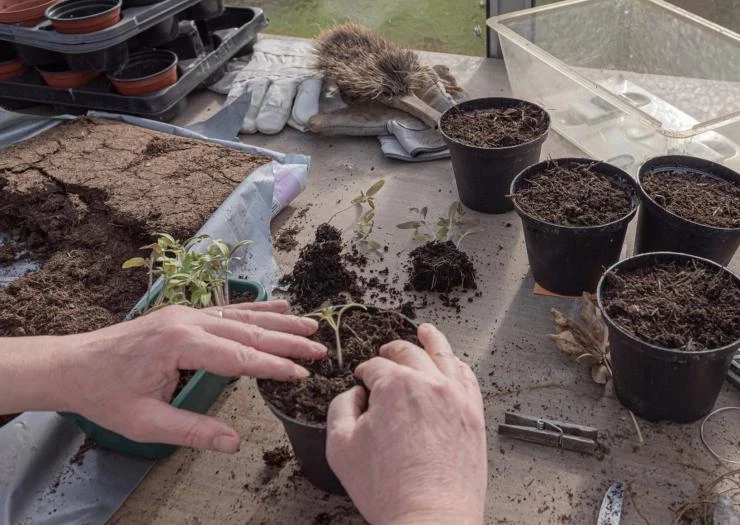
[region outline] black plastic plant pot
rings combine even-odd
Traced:
[[[129,55],[128,45],[124,42],[101,50],[76,54],[65,54],[64,59],[71,70],[76,71],[105,71],[109,73],[116,71],[127,62]]]
[[[326,456],[327,430],[325,424],[305,422],[286,415],[269,400],[263,391],[264,380],[258,380],[257,383],[260,394],[268,407],[283,425],[297,460],[305,477],[315,486],[327,492],[340,495],[347,495],[345,490],[329,465]],[[399,313],[410,325],[416,328],[416,323]],[[379,308],[372,306],[367,306],[367,310],[371,312],[379,312]]]
[[[186,20],[195,20],[193,21],[208,20],[220,16],[225,11],[225,5],[223,0],[204,0],[189,8],[183,12],[182,18]]]
[[[18,44],[15,44],[15,50],[18,56],[24,64],[31,66],[45,66],[51,64],[57,63],[64,60],[64,55],[56,52],[30,46]]]
[[[547,127],[542,134],[528,142],[513,146],[490,148],[470,146],[450,137],[445,130],[445,119],[451,112],[499,109],[525,104],[531,105],[547,114],[543,108],[529,102],[517,99],[497,97],[476,99],[460,103],[446,111],[440,118],[439,129],[449,149],[458,192],[461,202],[469,208],[479,212],[495,214],[504,213],[514,208],[507,196],[512,180],[525,168],[539,162],[541,147],[547,136],[550,125],[549,114],[547,118]]]
[[[529,263],[535,282],[551,292],[563,295],[579,295],[583,292],[594,292],[604,270],[619,260],[628,224],[636,214],[639,203],[637,184],[627,173],[612,165],[590,159],[572,158],[560,158],[541,162],[522,171],[511,184],[510,192],[513,196],[534,175],[552,163],[576,165],[587,164],[596,172],[607,177],[630,194],[632,207],[629,212],[618,220],[599,226],[567,226],[545,222],[521,208],[515,199],[511,199],[522,222]]]
[[[135,49],[144,47],[155,48],[165,44],[177,38],[179,27],[179,23],[176,16],[172,16],[160,22],[128,41],[129,49]]]
[[[85,434],[91,438],[99,447],[127,454],[153,459],[163,458],[173,453],[178,448],[172,445],[153,443],[145,443],[134,441],[100,426],[79,415],[66,413],[62,414],[76,421]],[[171,404],[175,407],[203,414],[207,412],[232,378],[215,375],[203,370],[198,370],[190,380],[174,399]],[[248,292],[254,297],[254,301],[267,301],[267,295],[265,289],[257,282],[238,279],[229,279],[229,288],[231,292],[242,293]],[[137,304],[126,319],[132,318],[145,310],[147,303],[146,295]]]
[[[598,285],[597,299],[609,332],[611,362],[615,391],[620,401],[637,415],[650,421],[667,420],[679,423],[692,422],[708,414],[713,408],[728,372],[734,354],[740,347],[740,340],[720,348],[694,352],[664,348],[639,339],[612,320],[606,312],[603,301],[609,283],[603,276]],[[615,264],[607,272],[621,272],[673,261],[681,263],[692,260],[714,267],[718,271],[729,273],[740,284],[740,278],[725,268],[710,260],[685,254],[666,252],[657,252],[637,255]]]
[[[649,196],[642,186],[643,177],[648,173],[652,173],[679,170],[695,173],[699,176],[712,178],[730,182],[740,186],[740,174],[722,165],[696,157],[672,155],[658,157],[648,160],[640,169],[638,176],[642,206],[638,220],[635,245],[635,253],[667,251],[691,254],[712,260],[724,266],[728,264],[740,245],[740,228],[722,228],[697,223],[679,216],[669,211]]]

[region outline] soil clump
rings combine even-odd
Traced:
[[[408,267],[409,280],[406,290],[447,292],[456,287],[473,289],[477,288],[476,280],[477,274],[475,267],[466,253],[458,249],[452,241],[432,241],[424,244],[411,251],[409,255],[410,263]]]

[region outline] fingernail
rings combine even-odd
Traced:
[[[316,353],[320,353],[322,355],[326,354],[328,350],[326,346],[320,343],[315,342],[311,344],[312,347]]]
[[[223,434],[214,438],[212,444],[213,449],[220,452],[231,453],[238,451],[240,443],[240,440],[238,436],[231,434]]]
[[[301,318],[301,322],[304,327],[310,330],[315,331],[318,329],[318,323],[316,320],[308,318]]]
[[[294,370],[293,379],[296,380],[302,380],[307,378],[310,376],[310,372],[306,369],[303,367],[299,365],[294,365]]]

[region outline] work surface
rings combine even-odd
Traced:
[[[696,496],[699,485],[730,469],[712,458],[699,439],[699,423],[684,425],[640,422],[646,445],[634,452],[635,433],[628,413],[613,395],[592,382],[587,368],[574,363],[545,337],[552,331],[551,306],[575,314],[576,300],[533,295],[520,221],[513,211],[503,215],[469,214],[480,219],[484,231],[465,240],[463,246],[477,264],[481,296],[468,303],[469,294],[462,294],[460,316],[434,302],[417,312],[420,319],[434,322],[448,335],[459,356],[472,365],[482,388],[486,410],[489,474],[486,523],[595,523],[603,494],[612,481],[625,480],[629,488],[623,524],[668,524],[677,505]],[[302,479],[294,459],[281,468],[266,466],[262,454],[288,442],[280,424],[265,407],[252,380],[244,378],[226,390],[210,413],[232,424],[243,437],[242,451],[232,456],[182,450],[157,465],[111,521],[118,524],[264,523],[268,524],[363,523],[349,499],[325,494]],[[312,239],[314,228],[379,178],[387,180],[377,199],[376,239],[390,247],[383,260],[372,263],[390,268],[390,275],[404,279],[403,262],[412,245],[408,230],[397,230],[394,225],[409,219],[409,206],[428,206],[431,214],[442,214],[457,197],[451,163],[447,160],[413,165],[383,158],[376,138],[327,138],[286,130],[276,136],[243,136],[241,141],[281,151],[312,155],[311,177],[307,190],[273,222],[273,235],[283,227],[298,225],[300,246]],[[597,427],[607,452],[601,458],[498,437],[497,426],[506,410]],[[433,55],[450,66],[472,96],[504,96],[510,93],[502,61]],[[737,456],[740,419],[731,412],[708,428],[710,440],[725,453]],[[222,97],[205,93],[192,97],[190,109],[177,123],[186,124],[207,118],[219,107]],[[543,158],[582,155],[552,132],[543,149]],[[740,392],[725,385],[716,406],[740,405]],[[298,255],[298,250],[275,253],[282,270],[289,272]],[[740,270],[740,257],[734,257],[732,269]]]

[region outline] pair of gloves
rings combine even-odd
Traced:
[[[314,67],[315,57],[311,42],[270,39],[266,38],[258,41],[251,56],[236,59],[228,63],[228,73],[208,89],[227,95],[226,106],[238,100],[250,98],[251,102],[242,123],[241,133],[277,134],[287,125],[304,132],[309,131],[324,135],[378,136],[383,153],[389,157],[407,161],[423,161],[450,157],[440,133],[403,111],[375,102],[345,103],[334,83],[324,80],[322,72]],[[443,112],[463,98],[464,93],[445,66],[426,67],[426,81],[414,94],[439,112]]]

